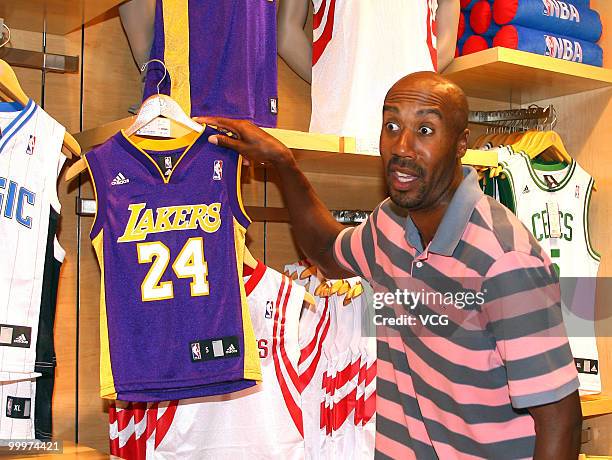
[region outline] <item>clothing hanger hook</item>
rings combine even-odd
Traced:
[[[0,48],[4,47],[6,45],[10,42],[11,35],[11,31],[9,27],[3,21],[2,25],[5,30],[6,28],[7,33],[7,37],[5,41],[0,44]],[[0,31],[0,40],[4,34],[3,34],[1,30]]]
[[[158,97],[160,94],[160,85],[162,84],[166,77],[168,72],[167,73],[167,68],[165,64],[162,60],[158,59],[151,59],[143,64],[140,71],[144,72],[146,71],[149,64],[155,62],[159,63],[163,66],[164,72],[164,74],[161,79],[157,84],[157,91]]]

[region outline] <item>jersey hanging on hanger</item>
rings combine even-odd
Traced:
[[[55,229],[50,230],[50,213],[60,213],[60,205],[57,193],[57,177],[65,159],[61,152],[65,129],[31,100],[23,107],[17,103],[0,103],[0,239],[3,243],[0,249],[1,266],[0,271],[0,371],[38,375],[35,370],[38,331],[44,273],[53,262],[53,257],[46,257],[48,237],[54,235]]]
[[[595,314],[595,287],[600,258],[591,245],[588,222],[589,203],[593,189],[593,178],[574,160],[570,164],[533,161],[525,154],[512,155],[505,163],[503,172],[508,178],[513,202],[507,203],[531,232],[550,257],[560,278],[564,321],[571,349],[578,372],[581,393],[601,393],[601,382],[594,324]]]
[[[396,81],[408,74],[418,71],[432,71],[437,68],[436,23],[437,0],[314,0],[313,37],[312,108],[310,131],[314,132],[357,137],[357,149],[363,151],[378,151],[384,98],[387,92]]]
[[[207,137],[218,132],[207,127],[203,131],[182,139],[141,141],[138,145],[121,132],[84,156],[96,187],[97,212],[91,232],[92,241],[101,269],[101,397],[131,401],[160,401],[227,393],[252,386],[261,379],[261,371],[242,278],[242,262],[246,229],[250,222],[242,204],[240,192],[241,159],[236,152],[210,144]]]
[[[186,113],[192,116],[221,116],[248,120],[260,126],[275,127],[278,112],[277,89],[276,6],[275,0],[217,0],[213,2],[197,0],[157,0],[154,37],[150,58],[163,61],[168,71],[167,77],[162,81],[164,70],[158,62],[149,63],[145,84],[144,99],[157,93],[157,84],[161,82],[161,92],[169,95],[178,102]]]

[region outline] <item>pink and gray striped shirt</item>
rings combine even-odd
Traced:
[[[388,199],[382,202],[365,222],[358,227],[345,229],[336,239],[335,258],[345,268],[368,280],[382,299],[382,293],[411,292],[421,296],[417,302],[405,296],[379,306],[377,312],[377,419],[376,458],[428,459],[477,458],[499,459],[532,458],[535,444],[534,422],[526,408],[560,400],[578,389],[578,379],[562,319],[558,280],[548,257],[522,223],[507,209],[480,191],[475,170],[464,167],[464,179],[454,196],[431,243],[424,249],[418,231],[410,218]],[[427,322],[427,318],[441,318],[445,315],[449,324]],[[415,318],[413,323],[397,321],[408,316]]]

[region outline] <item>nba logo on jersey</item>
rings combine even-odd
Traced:
[[[265,314],[265,318],[270,319],[272,318],[273,306],[273,302],[270,300],[269,299],[266,303]]]
[[[194,361],[198,361],[202,359],[199,342],[198,344],[197,342],[191,344],[192,354],[192,358]]]
[[[277,98],[270,98],[269,103],[270,101],[270,112],[273,114],[277,114],[278,112]]]
[[[36,141],[36,137],[34,135],[30,135],[27,148],[26,150],[26,154],[31,155],[33,155]]]
[[[579,199],[580,197],[580,186],[578,185],[576,185],[575,190],[575,198]]]
[[[214,180],[221,180],[222,178],[223,161],[221,160],[215,160],[214,164],[213,179]]]

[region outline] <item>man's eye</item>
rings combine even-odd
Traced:
[[[418,131],[420,135],[429,135],[433,133],[433,130],[430,128],[425,126],[421,126]]]
[[[399,131],[399,125],[393,122],[387,122],[385,125],[386,129],[390,131]]]

